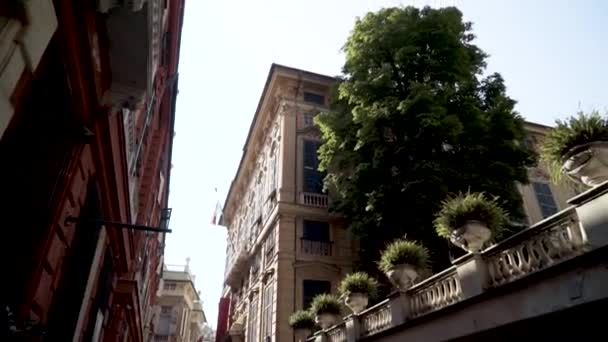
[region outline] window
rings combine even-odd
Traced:
[[[330,241],[329,230],[329,224],[326,222],[315,221],[311,221],[305,220],[303,223],[303,238],[307,240],[318,241]]]
[[[304,92],[304,101],[320,105],[324,105],[325,103],[325,97],[322,95],[314,93],[308,92]]]
[[[325,175],[324,172],[318,171],[319,163],[317,151],[321,143],[317,141],[305,140],[304,143],[304,182],[303,191],[311,193],[323,193],[323,179]]]
[[[258,298],[259,297],[255,296],[250,303],[248,319],[247,338],[247,342],[259,342],[258,335],[258,316],[257,318],[258,310]]]
[[[174,283],[170,283],[168,282],[164,284],[164,289],[167,290],[176,290],[177,286],[178,285]]]
[[[538,203],[540,207],[543,218],[548,217],[556,213],[558,209],[556,204],[551,190],[549,184],[537,182],[533,182],[532,184]]]
[[[308,309],[314,297],[320,294],[327,293],[331,293],[331,284],[329,281],[313,280],[303,280],[303,309]]]
[[[262,329],[263,341],[265,341],[272,338],[272,334],[273,302],[274,288],[272,282],[265,287],[263,295],[262,320]]]
[[[265,265],[267,265],[274,255],[275,251],[276,240],[275,239],[275,231],[274,226],[270,231],[264,243],[265,261]]]
[[[313,112],[308,112],[304,114],[304,118],[303,119],[305,128],[306,127],[310,127],[314,125],[314,117],[317,115]]]
[[[6,27],[9,21],[9,19],[8,17],[0,16],[0,31],[1,33],[5,26]]]
[[[161,314],[168,315],[170,315],[172,311],[172,307],[170,306],[161,306]]]

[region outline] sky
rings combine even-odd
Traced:
[[[500,72],[505,79],[509,95],[518,101],[516,108],[527,120],[548,125],[579,110],[608,109],[608,65],[605,61],[608,52],[608,1],[522,0],[431,0],[405,1],[371,0],[186,0],[179,69],[179,83],[169,205],[173,210],[170,225],[174,232],[167,237],[165,262],[169,264],[185,264],[187,257],[191,258],[190,264],[209,324],[216,327],[218,303],[222,289],[225,261],[226,229],[210,223],[217,200],[223,203],[241,158],[244,142],[272,62],[333,76],[339,75],[344,59],[341,49],[357,17],[384,7],[403,5],[457,6],[464,14],[465,20],[473,22],[473,30],[477,37],[476,44],[489,54],[487,72]]]

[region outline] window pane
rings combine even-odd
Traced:
[[[305,220],[303,223],[304,229],[303,234],[303,238],[308,240],[319,241],[329,241],[329,225],[327,222],[311,221]]]
[[[556,213],[558,209],[551,190],[549,185],[546,183],[533,182],[532,184],[534,189],[537,200],[540,207],[543,218],[548,217]]]
[[[9,19],[6,17],[0,16],[0,33],[3,30],[8,23]]]
[[[317,294],[330,293],[331,291],[331,284],[329,281],[309,280],[303,280],[303,309],[308,309],[313,299]]]
[[[322,95],[308,92],[304,92],[304,101],[321,105],[324,105],[325,103],[325,97]]]
[[[304,192],[319,193],[323,193],[323,180],[325,176],[325,173],[318,170],[319,164],[317,151],[321,143],[317,141],[305,140],[304,145],[303,157],[304,161]]]

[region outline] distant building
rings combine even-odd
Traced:
[[[203,328],[206,323],[206,319],[199,296],[194,285],[195,276],[191,274],[188,263],[184,266],[177,266],[165,265],[163,269],[163,273],[156,304],[151,310],[153,314],[153,337],[147,340],[151,342],[198,342],[202,341]]]
[[[249,131],[240,164],[225,203],[222,222],[228,229],[227,251],[223,297],[219,308],[217,342],[232,328],[242,330],[247,342],[270,341],[281,342],[293,340],[293,334],[287,323],[289,315],[296,310],[306,308],[315,295],[326,292],[335,292],[341,278],[351,271],[357,255],[357,242],[335,214],[328,213],[328,196],[322,192],[323,174],[318,171],[317,149],[321,142],[320,133],[313,123],[314,115],[327,108],[330,88],[335,81],[332,77],[274,64],[271,69]],[[566,199],[573,195],[570,190],[551,184],[547,172],[541,167],[530,169],[530,185],[517,185],[523,196],[527,220],[521,224],[532,224],[566,207]],[[527,123],[530,144],[535,145],[550,127]]]

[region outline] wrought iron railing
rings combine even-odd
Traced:
[[[300,249],[303,254],[315,255],[324,256],[332,256],[333,242],[331,241],[322,241],[310,240],[305,238],[301,238],[300,242]]]

